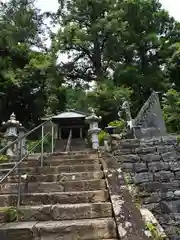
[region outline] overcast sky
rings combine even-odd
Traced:
[[[170,15],[172,15],[176,20],[180,21],[180,0],[160,0],[160,1],[165,9],[169,11]],[[58,1],[56,0],[37,0],[37,6],[43,10],[41,11],[56,11],[58,5]]]

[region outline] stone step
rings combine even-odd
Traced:
[[[63,240],[76,239],[87,240],[92,239],[96,240],[100,239],[117,238],[116,229],[116,224],[112,218],[104,218],[102,219],[95,219],[67,221],[58,221],[36,222],[24,222],[18,223],[20,222],[9,223],[5,224],[0,227],[0,239],[4,240],[33,240],[37,239],[42,240]]]
[[[10,169],[14,167],[15,163],[16,162],[4,162],[6,163],[1,163],[0,165],[0,169]]]
[[[99,164],[99,159],[95,159],[91,158],[93,159],[45,159],[43,162],[43,166],[53,166],[70,165],[78,165],[95,164]],[[32,160],[31,158],[31,160],[27,160],[23,162],[22,161],[21,167],[32,167],[36,166],[37,167],[41,165],[41,161],[36,159]],[[5,169],[5,164],[4,167]],[[8,166],[7,168],[9,168]]]
[[[59,155],[54,154],[50,157],[53,159],[81,159],[85,158],[90,159],[98,159],[98,155],[96,154],[73,154]]]
[[[57,166],[52,167],[46,166],[42,168],[40,167],[31,167],[21,168],[21,173],[23,174],[27,173],[40,174],[58,174],[64,172],[85,172],[96,171],[100,171],[101,169],[101,165],[99,164],[87,164],[85,165],[75,165],[71,166],[67,165]],[[0,175],[2,175],[8,173],[10,169],[0,169]],[[13,174],[17,174],[17,171],[14,171]]]
[[[51,157],[56,158],[56,157],[65,158],[79,158],[83,157],[94,158],[94,157],[98,158],[98,156],[97,152],[87,151],[87,150],[85,151],[75,151],[67,153],[68,152],[54,152]]]
[[[101,171],[97,172],[88,172],[70,173],[51,174],[41,175],[22,175],[22,182],[53,182],[66,181],[81,180],[98,179],[102,179],[104,176],[103,172]],[[18,182],[18,175],[13,175],[8,177],[6,182],[13,183],[14,181],[14,183]]]
[[[20,207],[19,212],[20,210],[20,221],[51,221],[49,220],[56,221],[68,220],[85,219],[104,218],[108,217],[112,217],[112,212],[111,203],[106,202],[104,203],[95,203],[89,204],[91,203],[81,204],[71,204],[59,205],[61,204],[55,205],[50,205],[30,206]]]
[[[109,201],[109,195],[107,190],[95,190],[97,191],[71,192],[56,192],[50,193],[52,192],[46,193],[38,193],[22,194],[21,197],[21,201],[22,199],[21,205],[40,205],[61,204],[69,204],[84,203],[88,203],[105,202]],[[0,207],[9,206],[16,206],[17,202],[17,194],[7,194],[5,195],[0,195]]]
[[[75,181],[55,182],[37,182],[31,183],[33,182],[27,183],[22,183],[21,186],[21,192],[26,193],[30,193],[32,192],[36,193],[40,192],[44,193],[53,192],[66,192],[85,191],[89,191],[105,189],[106,187],[105,180],[97,179],[94,179],[90,180]],[[0,193],[3,194],[9,194],[13,193],[16,194],[18,190],[18,183],[5,183],[0,185]]]

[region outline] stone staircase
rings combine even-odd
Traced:
[[[26,179],[22,179],[21,189],[22,195],[18,221],[0,224],[0,239],[5,240],[94,240],[106,239],[113,240],[118,239],[115,221],[113,217],[112,207],[101,164],[96,153],[78,152],[69,154],[71,155],[60,154],[56,154],[44,160],[44,167],[40,169],[40,160],[36,158],[31,158],[24,161],[21,166],[21,170],[22,174],[26,174]],[[1,187],[0,194],[0,209],[11,206],[16,206],[17,201],[18,177],[17,172],[14,172]],[[8,172],[9,165],[3,164],[0,171],[3,175]]]

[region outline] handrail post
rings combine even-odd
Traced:
[[[21,164],[19,164],[18,169],[18,192],[17,207],[17,217],[18,219],[16,220],[19,220],[19,210],[21,203]],[[22,141],[24,140],[20,139],[20,149],[19,156],[20,160],[18,161],[21,161],[23,157],[23,143]]]
[[[42,127],[41,141],[41,167],[43,167],[43,163],[44,157],[43,158],[44,152],[44,124]]]
[[[51,147],[51,151],[53,154],[54,150],[54,126],[52,121],[51,124],[52,128],[51,131],[52,129],[51,140],[51,145],[52,143]]]

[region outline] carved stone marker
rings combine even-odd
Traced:
[[[160,104],[159,97],[157,92],[153,91],[152,93],[139,112],[137,116],[134,120],[134,126],[136,127],[140,127],[141,129],[141,131],[138,130],[138,138],[156,137],[168,135],[167,134],[164,118],[163,120],[163,116]]]

